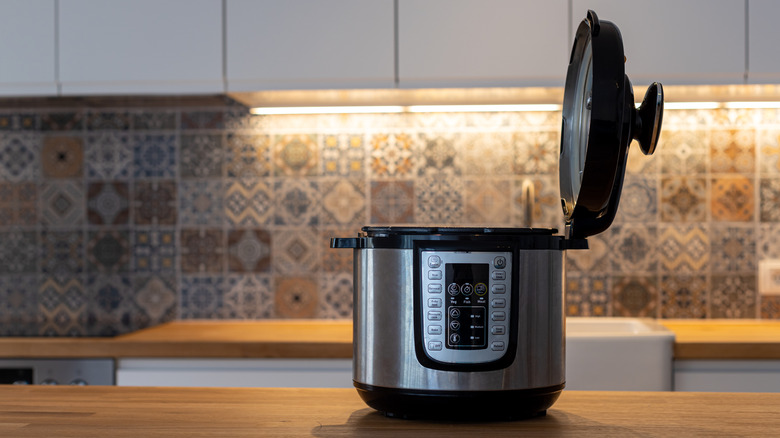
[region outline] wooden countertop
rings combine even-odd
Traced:
[[[674,359],[780,359],[780,321],[752,320],[660,320],[662,324],[675,333]]]
[[[187,388],[2,386],[0,392],[0,436],[24,438],[51,437],[253,437],[306,436],[395,437],[400,435],[436,437],[513,436],[629,437],[681,436],[688,437],[777,436],[780,425],[780,394],[740,394],[649,392],[604,392],[566,391],[544,417],[512,422],[470,423],[438,422],[387,418],[363,404],[354,389],[226,388]]]

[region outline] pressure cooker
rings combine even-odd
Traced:
[[[629,143],[637,139],[643,153],[652,155],[657,143],[663,114],[663,93],[661,84],[651,84],[639,109],[635,106],[632,85],[625,73],[623,44],[619,29],[590,10],[576,31],[565,83],[559,173],[561,200],[566,227],[563,236],[556,229],[536,228],[366,226],[354,238],[332,238],[331,247],[354,250],[354,330],[353,382],[360,396],[370,406],[390,416],[409,418],[439,418],[463,420],[514,419],[545,414],[565,387],[564,251],[587,249],[587,238],[606,230],[615,218],[623,183]]]

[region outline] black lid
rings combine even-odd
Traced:
[[[569,236],[573,238],[582,238],[602,232],[610,226],[616,213],[622,188],[629,143],[636,138],[643,152],[647,155],[654,153],[662,121],[663,105],[663,90],[660,84],[654,83],[650,86],[639,109],[635,109],[632,85],[624,70],[625,59],[621,34],[617,26],[608,21],[600,21],[593,11],[589,12],[577,29],[567,73],[564,101],[559,169],[562,206]]]

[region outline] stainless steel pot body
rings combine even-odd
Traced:
[[[513,361],[505,368],[485,371],[448,371],[422,366],[415,353],[414,294],[414,272],[413,249],[360,248],[354,250],[354,351],[353,372],[356,385],[426,391],[488,391],[521,390],[559,386],[565,383],[565,346],[563,292],[563,275],[564,251],[548,249],[519,250],[517,266],[520,281],[512,286],[512,299],[518,309],[516,321],[510,322],[517,325],[516,348]]]

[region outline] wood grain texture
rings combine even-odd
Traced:
[[[178,388],[77,387],[0,386],[0,435],[19,438],[32,437],[255,437],[324,436],[375,437],[420,436],[439,437],[523,436],[606,437],[707,436],[776,436],[780,426],[780,394],[753,394],[605,392],[566,391],[545,417],[512,422],[480,423],[456,423],[400,420],[387,418],[367,407],[353,389]]]
[[[780,321],[740,320],[664,320],[660,322],[675,333],[674,359],[780,359]]]

